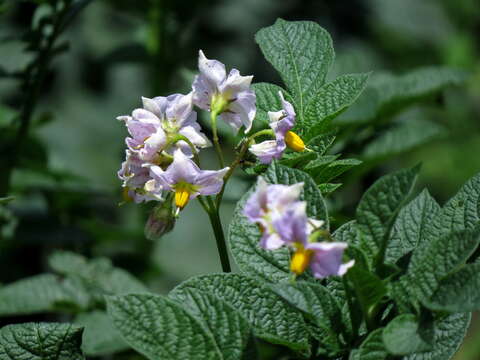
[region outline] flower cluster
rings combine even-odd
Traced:
[[[290,265],[291,271],[296,275],[302,274],[309,266],[315,278],[322,278],[332,275],[343,275],[354,264],[353,260],[344,264],[342,262],[343,253],[347,246],[347,243],[326,241],[322,242],[315,241],[326,231],[321,228],[325,222],[306,217],[306,202],[298,200],[303,187],[303,182],[290,186],[274,184],[269,185],[260,177],[255,191],[247,201],[244,208],[244,215],[252,222],[258,224],[262,234],[260,246],[267,250],[274,250],[284,246],[290,246],[294,251]]]
[[[237,131],[243,124],[247,132],[251,127],[255,112],[255,93],[249,88],[253,76],[241,76],[235,68],[226,76],[225,65],[215,60],[208,60],[200,50],[199,63],[200,74],[196,76],[192,86],[192,92],[186,95],[176,94],[165,97],[143,98],[143,108],[134,110],[130,116],[121,116],[117,119],[124,122],[130,135],[126,140],[126,158],[117,174],[123,182],[125,198],[138,203],[153,200],[164,200],[164,192],[174,192],[175,205],[180,210],[192,199],[199,195],[211,195],[219,192],[223,184],[223,177],[230,168],[226,167],[218,171],[201,170],[191,158],[201,149],[212,145],[203,132],[197,120],[197,115],[194,106],[216,113]]]
[[[129,135],[126,139],[126,158],[117,174],[123,183],[124,199],[138,203],[154,200],[161,202],[150,215],[146,231],[151,239],[171,229],[175,221],[168,217],[170,213],[176,216],[187,204],[193,198],[218,194],[217,202],[213,204],[210,198],[206,199],[207,204],[200,198],[201,203],[208,212],[218,210],[226,181],[248,149],[257,156],[260,162],[267,164],[281,157],[287,147],[295,151],[305,151],[306,147],[301,138],[291,130],[295,126],[296,114],[292,104],[285,99],[283,93],[279,92],[282,109],[268,113],[270,120],[270,129],[261,131],[243,139],[244,147],[237,160],[232,163],[231,167],[225,167],[222,153],[218,141],[216,122],[218,117],[230,126],[236,134],[243,125],[245,134],[250,131],[256,114],[256,98],[251,86],[253,76],[243,76],[234,68],[227,74],[225,65],[216,60],[208,59],[200,50],[198,62],[199,72],[192,84],[192,91],[187,94],[174,94],[166,97],[142,98],[143,106],[133,111],[131,115],[117,117],[126,125]],[[203,149],[212,145],[197,121],[197,109],[209,111],[212,123],[213,143],[218,154],[221,170],[204,170],[200,168],[198,152]],[[254,140],[259,135],[271,135],[275,140],[267,140],[255,145]],[[280,241],[272,238],[267,242],[274,243]]]

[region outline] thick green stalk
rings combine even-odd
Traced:
[[[193,143],[186,137],[182,135],[178,134],[172,139],[170,143],[173,144],[179,141],[183,141],[187,143],[189,146],[191,150],[195,161],[199,167],[201,166],[200,163],[200,159],[198,155],[198,153]]]
[[[216,204],[217,208],[219,208],[222,200],[226,185],[229,179],[232,175],[236,168],[240,163],[245,155],[251,143],[255,138],[259,136],[266,135],[274,136],[273,131],[274,130],[266,129],[257,132],[253,134],[244,141],[236,158],[232,163],[228,171],[225,175],[223,180],[224,182],[221,190],[216,198]]]
[[[218,209],[210,197],[207,197],[207,200],[210,206],[210,211],[207,212],[213,229],[215,237],[223,272],[227,273],[231,272],[231,268],[228,256],[228,252],[224,233]]]
[[[214,146],[219,160],[220,167],[223,168],[225,167],[225,164],[222,150],[219,141],[217,130],[217,116],[218,116],[217,112],[213,111],[211,113],[211,125],[212,129]]]

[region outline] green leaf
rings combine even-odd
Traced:
[[[356,264],[353,268],[349,270],[347,277],[354,284],[353,288],[355,289],[358,299],[365,315],[366,316],[370,316],[373,307],[383,299],[387,292],[385,285],[378,277],[371,272],[361,267],[360,264]]]
[[[307,144],[308,147],[319,155],[325,155],[325,154],[331,147],[336,137],[334,134],[330,133],[324,133],[326,134],[321,134],[316,136],[308,141]]]
[[[462,84],[466,78],[465,72],[459,70],[443,67],[427,67],[416,69],[403,75],[397,76],[386,73],[377,72],[372,75],[369,80],[368,87],[355,103],[344,113],[338,119],[338,124],[346,125],[354,123],[357,124],[370,122],[382,117],[385,117],[399,111],[413,103],[418,102],[441,91],[449,86]]]
[[[46,312],[63,311],[78,311],[87,308],[90,302],[90,298],[85,288],[77,281],[69,279],[63,279],[51,274],[42,274],[26,278],[0,288],[0,316],[31,314]]]
[[[274,25],[262,29],[255,35],[255,40],[259,45],[265,57],[280,74],[294,100],[295,106],[300,123],[302,123],[306,110],[311,102],[316,96],[325,81],[326,76],[334,60],[334,52],[331,38],[327,31],[320,27],[317,23],[305,21],[289,22],[278,18]]]
[[[385,328],[383,332],[383,341],[388,352],[394,355],[408,355],[419,352],[423,352],[428,350],[432,350],[432,345],[434,338],[434,331],[431,324],[422,325],[417,319],[415,315],[409,314],[405,314],[397,317],[390,322]]]
[[[232,254],[241,271],[247,275],[269,281],[278,282],[286,280],[290,278],[290,272],[289,268],[290,258],[290,254],[288,249],[284,248],[273,251],[268,251],[260,248],[259,243],[261,235],[257,225],[249,222],[243,214],[243,206],[253,191],[253,189],[244,195],[237,204],[229,229],[228,237]],[[307,200],[307,214],[311,217],[325,220],[328,228],[328,216],[326,206],[320,191],[309,175],[299,170],[289,168],[273,162],[263,176],[268,183],[275,184],[283,184],[290,185],[304,181],[304,190],[301,198]]]
[[[323,184],[319,184],[318,187],[322,194],[322,195],[326,196],[330,194],[339,188],[342,184],[340,183],[327,183]]]
[[[471,229],[475,228],[480,221],[480,174],[477,174],[464,184],[464,185],[456,195],[445,204],[439,226],[443,231],[447,233],[454,230]]]
[[[247,359],[247,352],[252,351],[251,334],[250,327],[247,320],[238,312],[226,302],[218,298],[213,294],[208,293],[187,287],[178,287],[168,295],[173,300],[179,303],[198,319],[203,322],[204,326],[211,332],[225,360],[232,360]]]
[[[123,351],[129,348],[127,344],[123,340],[118,332],[114,327],[110,318],[104,311],[94,311],[87,313],[83,313],[77,316],[74,323],[84,328],[82,344],[82,349],[87,356],[101,356]]]
[[[468,312],[480,309],[480,263],[466,265],[443,279],[439,283],[438,288],[434,293],[428,303],[428,308],[435,310],[451,312]]]
[[[324,126],[323,123],[334,118],[338,115],[354,102],[363,91],[369,78],[369,74],[351,74],[341,76],[329,83],[323,85],[305,110],[305,117],[299,124],[299,129],[302,135],[304,133],[307,140],[318,133],[319,127]]]
[[[339,351],[344,347],[338,335],[346,331],[343,326],[341,308],[336,300],[330,293],[328,289],[319,284],[300,281],[293,284],[285,283],[273,285],[270,288],[292,305],[304,313],[305,316],[315,324],[314,335],[320,342],[321,346],[334,353]]]
[[[330,148],[332,146],[335,139],[335,135],[328,133],[319,135],[307,142],[307,147],[314,151],[296,152],[285,152],[280,162],[280,164],[291,167],[304,168],[309,162],[318,158],[324,155]]]
[[[88,260],[83,256],[70,252],[58,251],[49,256],[49,265],[53,270],[62,275],[80,278],[90,290],[92,293],[96,293],[100,299],[103,299],[103,295],[107,294],[119,294],[118,295],[130,293],[147,292],[147,288],[138,280],[132,275],[120,268],[113,267],[109,259],[105,258],[100,258],[92,260]]]
[[[445,128],[438,124],[428,120],[414,118],[396,125],[386,131],[367,144],[363,152],[363,159],[369,161],[376,160],[393,156],[403,153],[437,138],[445,133]]]
[[[322,168],[316,169],[308,173],[314,178],[316,183],[327,183],[332,180],[336,178],[353,167],[360,165],[363,162],[356,159],[342,159],[336,160],[331,162],[326,166]]]
[[[411,284],[409,289],[414,296],[427,305],[429,299],[437,289],[440,281],[451,272],[466,262],[466,261],[478,246],[480,239],[480,228],[473,230],[467,230],[451,233],[437,238],[425,245],[417,248],[413,253],[406,275],[402,276],[401,280]]]
[[[83,329],[74,325],[69,324],[47,323],[26,323],[24,324],[8,325],[0,329],[0,358],[7,360],[80,360],[84,358],[80,349],[82,334]]]
[[[440,320],[435,321],[434,326],[435,331],[433,345],[433,350],[421,353],[414,354],[404,357],[403,360],[450,360],[460,346],[470,323],[471,315],[468,313],[461,313],[459,314],[452,314]]]
[[[419,167],[410,169],[406,169],[384,176],[374,183],[364,194],[356,210],[357,227],[362,233],[360,245],[369,257],[373,258],[382,247],[385,247],[392,226],[399,211],[410,194],[415,184]]]
[[[173,294],[188,289],[213,295],[225,302],[247,320],[252,327],[256,336],[273,343],[287,346],[295,350],[305,350],[309,349],[305,325],[301,314],[285,303],[281,298],[266,287],[259,284],[253,279],[237,274],[216,274],[196,277],[185,281],[172,291]]]
[[[359,245],[359,235],[357,226],[357,222],[355,220],[351,220],[341,226],[334,232],[333,237],[335,241],[348,243],[350,245]]]
[[[107,297],[107,304],[108,312],[115,326],[127,343],[137,351],[152,360],[170,359],[175,360],[181,360],[198,358],[212,360],[219,360],[223,358],[212,336],[195,317],[191,315],[178,304],[164,297],[151,294],[131,294],[129,295]]]
[[[440,215],[441,211],[440,207],[433,197],[429,194],[428,190],[424,190],[414,199],[403,208],[400,211],[393,227],[391,237],[388,243],[386,253],[386,260],[394,264],[399,259],[416,248],[425,241],[431,241],[437,236],[435,228],[433,226],[435,219]]]
[[[352,351],[349,357],[349,360],[386,360],[388,356],[386,349],[382,340],[382,336],[383,328],[379,328],[370,333],[367,337],[362,343],[358,349]]]
[[[270,119],[269,121],[268,112],[271,111],[279,111],[282,107],[281,101],[278,93],[280,90],[288,101],[289,94],[283,89],[276,85],[268,83],[258,83],[251,85],[256,95],[256,115],[254,125],[259,129],[265,128],[269,127]]]
[[[327,155],[323,156],[320,156],[316,159],[312,161],[306,166],[304,170],[307,172],[312,173],[321,171],[334,161],[340,156],[338,155]]]

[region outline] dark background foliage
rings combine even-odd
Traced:
[[[424,65],[447,65],[467,70],[469,75],[466,83],[409,110],[406,116],[415,117],[421,113],[448,129],[447,133],[422,146],[403,154],[353,170],[340,178],[344,185],[330,198],[330,206],[336,210],[334,224],[338,226],[350,215],[362,192],[377,178],[388,171],[422,162],[421,184],[428,184],[436,198],[443,201],[480,168],[480,126],[478,121],[480,112],[480,8],[477,0],[360,0],[338,1],[293,0],[195,1],[149,0],[107,0],[79,1],[78,12],[59,29],[58,48],[43,59],[51,28],[41,20],[48,17],[50,6],[64,1],[0,1],[0,196],[15,196],[14,202],[0,209],[0,282],[4,284],[45,271],[47,255],[54,249],[72,250],[88,256],[107,256],[117,265],[132,272],[161,293],[180,281],[199,273],[220,271],[213,238],[197,203],[188,206],[172,233],[157,242],[145,240],[143,226],[150,206],[119,205],[122,191],[116,173],[123,158],[125,129],[115,118],[141,105],[140,96],[150,97],[188,91],[195,72],[198,49],[245,74],[254,74],[256,82],[265,81],[279,83],[277,75],[264,59],[254,41],[254,33],[278,19],[316,21],[332,34],[337,56],[335,73],[389,70],[399,74]],[[253,179],[242,174],[229,184],[223,215],[227,223],[234,205]],[[474,321],[469,337],[458,356],[461,360],[478,359],[480,354],[478,325]],[[355,157],[362,150],[360,143],[345,148],[344,155]],[[38,317],[0,319],[1,324],[50,318]],[[207,150],[206,164],[214,168],[213,154]]]

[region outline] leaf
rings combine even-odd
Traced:
[[[173,295],[178,292],[188,289],[213,295],[225,302],[247,320],[252,327],[255,335],[270,342],[287,346],[295,350],[307,350],[309,346],[304,322],[301,314],[288,305],[277,295],[251,278],[237,274],[215,274],[192,278],[181,284],[172,291]]]
[[[444,318],[445,319],[435,321],[434,326],[435,331],[433,345],[433,350],[421,353],[414,354],[404,357],[403,360],[450,360],[460,346],[470,323],[471,314],[467,313],[461,313],[459,314],[452,314]]]
[[[361,199],[356,211],[357,227],[362,233],[360,245],[369,257],[373,258],[382,247],[385,247],[391,228],[399,211],[410,194],[415,184],[419,167],[410,169],[406,169],[384,176],[377,181],[366,191]]]
[[[71,252],[58,251],[49,256],[49,265],[53,270],[62,275],[80,278],[92,292],[97,294],[100,299],[103,299],[103,295],[108,294],[124,294],[131,293],[146,292],[147,288],[138,280],[132,275],[120,268],[113,267],[109,259],[105,258],[101,258],[89,260],[82,256]]]
[[[357,296],[365,316],[369,316],[374,306],[381,301],[387,292],[384,283],[375,275],[371,272],[363,268],[357,263],[353,268],[349,270],[347,277],[354,284],[353,288],[355,289]]]
[[[87,356],[101,356],[123,351],[129,348],[127,344],[123,340],[118,332],[113,326],[112,321],[104,311],[94,311],[87,313],[83,313],[77,316],[74,323],[84,328],[82,344],[82,349]]]
[[[396,125],[386,131],[367,144],[363,152],[363,159],[370,161],[394,156],[410,150],[418,146],[437,138],[445,133],[445,128],[438,124],[428,120],[420,119],[412,119]]]
[[[229,229],[228,238],[233,257],[242,272],[249,276],[273,282],[279,282],[290,278],[290,272],[289,268],[290,258],[290,254],[288,249],[284,248],[273,251],[268,251],[261,248],[258,244],[261,236],[257,225],[249,222],[243,214],[243,206],[254,189],[250,189],[237,204]],[[311,217],[325,220],[328,227],[328,217],[325,203],[319,189],[309,175],[299,170],[289,168],[273,162],[264,175],[265,180],[272,184],[283,184],[290,185],[304,181],[304,190],[301,198],[307,200],[307,214]]]
[[[199,320],[203,322],[204,326],[211,332],[225,360],[247,359],[247,352],[252,350],[251,340],[252,340],[249,324],[238,312],[224,301],[209,293],[198,291],[194,288],[183,287],[178,287],[168,295],[170,298],[180,304]]]
[[[279,95],[279,91],[281,91],[287,100],[289,96],[284,89],[276,85],[268,83],[257,83],[252,85],[252,89],[254,90],[256,97],[256,115],[255,120],[253,123],[257,125],[258,129],[265,128],[269,127],[270,119],[269,121],[268,112],[271,111],[279,111],[282,107],[281,101]]]
[[[198,320],[176,303],[164,297],[151,294],[131,294],[127,295],[107,297],[107,303],[108,313],[113,320],[114,325],[128,344],[137,351],[152,360],[168,359],[175,360],[193,359],[198,358],[212,360],[221,360],[222,356],[210,333],[204,328]]]
[[[354,219],[340,226],[333,234],[335,241],[348,243],[350,245],[359,245],[359,235],[357,225],[357,223]]]
[[[319,155],[324,155],[331,147],[332,146],[335,139],[336,138],[334,134],[330,133],[324,133],[326,134],[321,134],[314,137],[307,142],[307,146],[314,151]]]
[[[466,182],[457,194],[445,204],[440,222],[437,226],[441,227],[443,232],[447,233],[454,230],[470,229],[474,229],[480,221],[480,173],[479,173]]]
[[[370,77],[367,88],[355,103],[344,113],[338,118],[337,123],[342,125],[368,123],[373,121],[379,118],[388,116],[403,109],[413,103],[418,102],[441,91],[449,86],[462,84],[466,78],[465,72],[455,69],[444,67],[433,67],[419,68],[403,75],[397,76],[387,73],[376,72]]]
[[[440,281],[437,289],[428,302],[428,307],[433,310],[452,312],[468,312],[480,309],[480,262],[473,264],[469,264],[461,268],[456,272],[449,275]]]
[[[46,312],[52,312],[62,310],[78,311],[89,306],[90,298],[83,285],[71,279],[63,279],[51,274],[42,274],[26,278],[0,288],[0,316],[31,314]]]
[[[330,194],[339,188],[342,184],[328,183],[324,183],[326,184],[319,184],[318,187],[322,194],[322,195],[326,196]]]
[[[325,287],[319,284],[301,281],[299,281],[293,284],[285,283],[272,285],[270,288],[292,305],[304,313],[306,317],[312,320],[316,327],[315,332],[316,337],[320,342],[320,344],[335,354],[344,347],[339,337],[340,334],[346,332],[343,326],[341,308],[336,300]]]
[[[274,25],[262,29],[255,35],[255,40],[259,45],[265,57],[280,74],[294,100],[297,113],[300,123],[302,123],[307,108],[325,81],[326,75],[334,60],[334,52],[331,38],[327,31],[320,27],[317,23],[306,21],[289,22],[278,18]]]
[[[382,336],[383,328],[379,328],[370,333],[367,337],[362,343],[358,349],[352,351],[350,355],[349,360],[387,360],[388,354],[382,340]]]
[[[409,314],[405,314],[397,317],[390,322],[385,328],[383,332],[383,341],[388,352],[394,355],[409,355],[418,352],[423,352],[428,350],[432,350],[432,346],[434,334],[433,328],[427,324],[424,326],[418,321],[415,315]]]
[[[406,282],[410,282],[409,292],[425,304],[428,304],[428,301],[438,287],[440,280],[464,263],[477,248],[480,241],[480,228],[473,230],[467,230],[451,233],[435,239],[424,246],[418,248],[414,251],[406,274],[401,279]]]
[[[337,116],[355,101],[365,88],[370,74],[350,74],[341,76],[329,83],[323,85],[305,110],[305,116],[303,120],[299,125],[299,129],[306,139],[309,139],[317,133],[320,126],[325,122]]]
[[[336,178],[353,167],[360,165],[363,162],[356,159],[342,159],[336,160],[331,162],[326,166],[320,169],[316,169],[315,171],[310,172],[310,174],[314,179],[316,183],[327,183],[332,180]]]
[[[0,329],[0,358],[7,360],[80,360],[84,358],[80,349],[82,334],[83,329],[74,325],[69,324],[49,323],[25,323],[5,326]]]
[[[425,241],[433,240],[436,236],[436,232],[433,226],[434,222],[441,212],[441,208],[427,190],[425,190],[413,200],[400,210],[392,230],[392,234],[387,246],[386,255],[386,260],[394,264],[399,259],[416,248]]]

